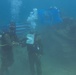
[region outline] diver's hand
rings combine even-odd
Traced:
[[[18,47],[19,43],[14,41],[13,40],[12,45],[16,45],[15,46],[17,45]]]

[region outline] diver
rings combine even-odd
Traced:
[[[10,28],[7,30],[8,29],[4,29],[3,33],[2,31],[1,42],[1,64],[0,75],[9,75],[9,68],[13,65],[14,61],[13,54],[13,47],[16,43],[15,44],[15,39],[17,39],[17,37],[12,37],[15,36],[16,36],[16,34],[14,35],[13,33],[15,32],[12,32],[12,28],[14,31],[14,28],[12,27]],[[13,34],[11,34],[11,33],[12,33]],[[14,41],[14,42],[13,43],[13,41]]]
[[[13,42],[16,41],[14,42],[19,42],[19,40],[16,33],[16,24],[13,22],[11,22],[9,26],[9,33],[11,38]]]
[[[43,49],[41,41],[41,37],[40,34],[36,34],[33,32],[29,32],[31,33],[27,34],[26,39],[26,43],[28,55],[29,63],[30,67],[31,75],[36,75],[35,73],[37,73],[37,75],[38,75],[42,75],[42,71],[41,62],[41,57],[43,54]],[[35,68],[36,66],[36,70]]]
[[[13,57],[13,53],[12,48],[13,47],[12,44],[10,36],[8,32],[3,32],[1,40],[1,46],[2,44],[1,49],[1,63],[2,61],[1,66],[0,75],[6,75],[4,74],[8,75],[9,73],[8,69],[10,68],[8,67],[11,67],[14,61]]]

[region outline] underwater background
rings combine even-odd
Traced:
[[[44,51],[44,53],[41,60],[42,63],[43,75],[76,75],[76,8],[75,9],[76,5],[76,1],[74,0],[0,0],[0,25],[4,25],[5,26],[9,24],[12,20],[12,18],[15,22],[20,23],[25,23],[28,16],[29,16],[30,10],[31,12],[33,8],[43,9],[47,9],[51,6],[55,6],[61,11],[61,15],[64,19],[64,17],[73,18],[75,22],[75,23],[72,23],[72,22],[68,24],[66,23],[61,24],[55,27],[54,25],[54,27],[44,26],[45,27],[41,26],[41,27],[39,30],[41,34],[43,43]],[[29,69],[28,65],[29,67],[27,52],[26,48],[16,47],[14,47],[13,54],[14,52],[14,57],[15,61],[13,65],[10,69],[10,74],[13,75],[29,75]],[[1,64],[1,60],[0,62]]]

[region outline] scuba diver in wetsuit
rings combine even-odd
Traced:
[[[16,24],[13,22],[11,22],[9,26],[9,30],[10,36],[13,42],[19,42],[19,40],[16,33]]]
[[[14,42],[17,38],[15,32],[12,32],[16,30],[15,29],[14,25],[10,24],[10,26],[9,31],[5,29],[2,34],[1,41],[1,46],[2,44],[1,49],[1,64],[0,75],[9,75],[9,69],[12,65],[14,63],[13,52],[13,44],[14,46],[13,40]]]
[[[31,75],[35,75],[36,71],[37,73],[37,75],[42,75],[42,71],[41,62],[41,55],[43,55],[43,49],[40,35],[38,34],[36,34],[32,32],[31,31],[28,35],[27,33],[26,40],[25,38],[27,49],[29,62],[30,68],[31,73],[30,71]],[[36,66],[36,70],[35,68]],[[24,40],[23,41],[24,43]]]

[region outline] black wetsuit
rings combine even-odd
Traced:
[[[29,60],[30,67],[31,73],[31,75],[36,75],[35,72],[37,72],[37,75],[42,75],[42,71],[40,57],[39,57],[43,52],[41,46],[41,42],[35,41],[35,43],[33,45],[29,44],[27,44],[27,48]],[[36,71],[35,69],[36,66]]]

